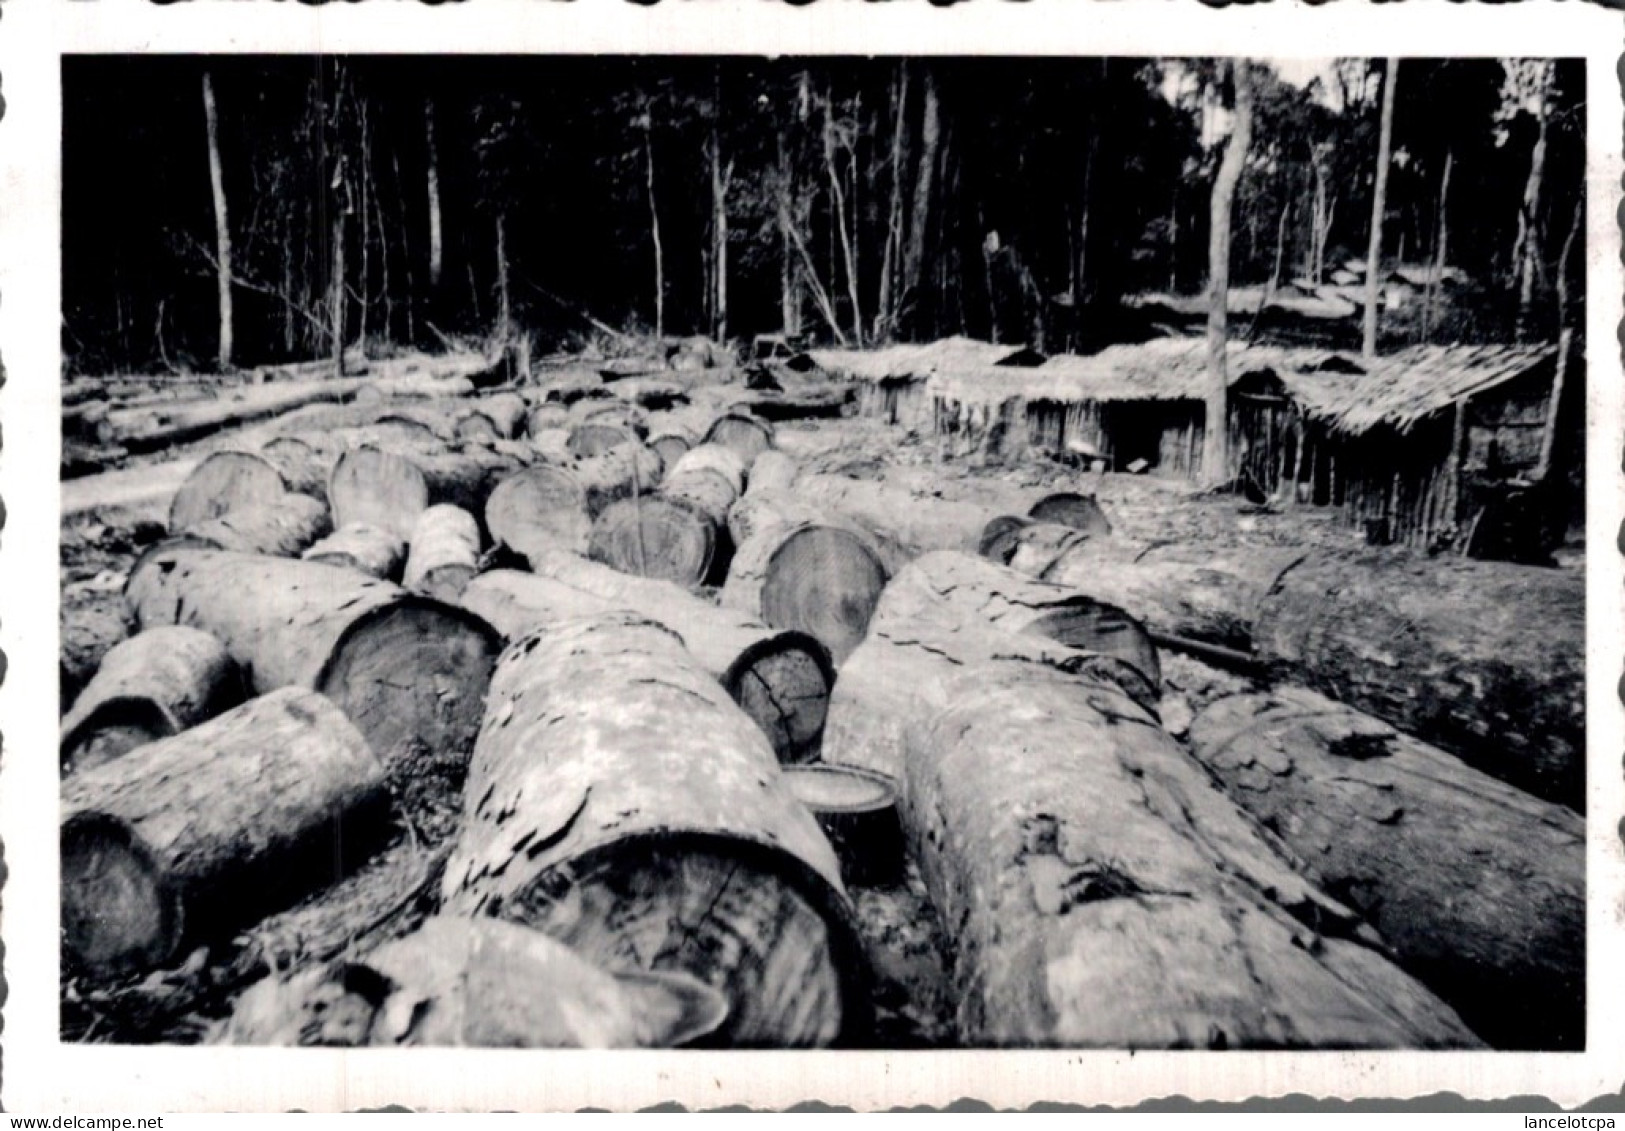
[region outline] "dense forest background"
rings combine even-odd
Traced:
[[[1159,306],[1130,296],[1197,296],[1207,287],[1210,196],[1235,115],[1234,69],[1207,59],[822,59],[547,57],[71,57],[63,62],[63,351],[70,373],[186,372],[318,357],[357,343],[370,351],[523,334],[541,351],[577,347],[597,329],[739,339],[762,333],[857,345],[957,334],[1085,351],[1137,335]],[[1381,345],[1555,335],[1559,294],[1571,324],[1581,319],[1585,128],[1581,61],[1400,60],[1381,228],[1385,266],[1423,265],[1440,313],[1383,325]],[[1372,225],[1385,64],[1380,60],[1248,63],[1253,136],[1234,198],[1230,286],[1323,285],[1366,253]]]

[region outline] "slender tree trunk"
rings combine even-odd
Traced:
[[[509,263],[506,245],[505,216],[499,213],[496,219],[496,261],[498,292],[498,312],[496,328],[498,341],[504,344],[508,343],[512,336],[509,279]]]
[[[431,290],[439,288],[443,266],[443,238],[437,150],[435,136],[434,102],[428,101],[425,105],[426,138],[427,146],[427,188],[429,243],[429,283]]]
[[[663,252],[657,203],[652,142],[652,123],[648,97],[644,97],[643,125],[647,199],[650,212],[651,234],[654,261],[655,305],[655,334],[657,338],[664,337],[664,295],[665,289]]]
[[[1362,355],[1369,359],[1376,355],[1378,324],[1378,300],[1381,288],[1382,227],[1386,209],[1386,193],[1392,141],[1393,113],[1398,60],[1390,56],[1386,62],[1379,140],[1367,261],[1362,349]]]
[[[202,91],[207,131],[209,169],[217,239],[217,281],[219,317],[218,366],[221,371],[229,371],[233,365],[233,319],[231,286],[232,264],[232,251],[222,167],[219,148],[217,111],[210,73],[204,72],[202,79]]]
[[[337,376],[342,376],[344,371],[343,353],[346,310],[345,277],[345,215],[348,210],[342,202],[344,188],[342,183],[343,171],[341,160],[338,173],[340,204],[335,209],[332,221],[332,260],[330,284],[330,349]]]
[[[722,163],[718,125],[719,108],[713,115],[709,148],[712,207],[711,285],[710,289],[711,321],[710,331],[714,341],[725,341],[727,336],[727,252],[729,232],[726,199],[731,172],[731,165],[725,170]]]
[[[923,80],[923,105],[921,131],[921,149],[914,187],[911,215],[903,259],[902,286],[899,317],[903,317],[909,307],[918,307],[927,234],[931,219],[931,199],[941,137],[941,120],[937,92],[932,71],[927,66]]]
[[[895,269],[901,248],[904,211],[902,172],[905,150],[907,90],[908,75],[906,62],[900,62],[898,70],[893,109],[893,128],[890,157],[890,195],[886,236],[883,251],[873,337],[876,341],[888,339],[893,335],[896,319]]]
[[[1448,196],[1453,165],[1453,150],[1448,149],[1441,179],[1435,241],[1435,259],[1433,267],[1428,276],[1423,315],[1422,342],[1427,343],[1430,338],[1437,294],[1443,280],[1443,274],[1447,264],[1448,240]]]
[[[791,215],[791,203],[794,198],[794,173],[788,150],[784,143],[784,128],[776,132],[778,159],[778,221],[780,240],[780,288],[782,333],[789,339],[797,338],[802,332],[801,312],[802,298],[791,227],[794,221]]]
[[[360,203],[358,216],[360,241],[359,310],[358,340],[365,346],[368,334],[371,299],[370,212],[371,180],[370,167],[370,125],[364,100],[358,99],[361,138],[360,161]]]
[[[1227,310],[1233,201],[1251,139],[1253,108],[1248,61],[1239,59],[1231,63],[1235,89],[1234,123],[1215,181],[1210,204],[1209,305],[1207,324],[1207,392],[1203,450],[1202,479],[1209,485],[1223,484],[1227,477]]]
[[[416,303],[414,274],[412,268],[412,257],[403,184],[400,169],[398,153],[392,153],[391,158],[397,204],[401,221],[401,242],[405,280],[407,339],[416,342]]]
[[[838,233],[851,310],[854,342],[861,348],[864,342],[863,326],[855,255],[846,220],[845,192],[842,187],[838,167],[833,116],[834,112],[833,91],[827,91],[826,97],[823,139],[826,168],[834,211],[833,223]]]
[[[1538,134],[1533,150],[1519,215],[1515,259],[1518,265],[1519,297],[1517,332],[1520,341],[1528,338],[1533,311],[1535,283],[1540,267],[1540,243],[1539,220],[1549,129],[1549,106],[1552,77],[1552,63],[1542,63],[1543,70],[1537,108]]]

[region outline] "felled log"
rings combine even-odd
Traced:
[[[1502,1049],[1579,1050],[1585,1042],[1585,822],[1573,813],[1475,771],[1438,749],[1401,734],[1380,721],[1308,691],[1282,688],[1272,694],[1227,697],[1208,706],[1191,724],[1190,749],[1241,806],[1280,837],[1306,867],[1307,877],[1367,917],[1406,968],[1446,999],[1483,1039]]]
[[[131,635],[136,625],[119,590],[99,585],[75,584],[64,587],[59,608],[59,707],[64,712],[92,679],[108,653]]]
[[[732,449],[718,443],[707,443],[698,445],[683,453],[676,462],[668,467],[663,480],[663,489],[673,487],[685,476],[708,472],[718,475],[728,485],[735,499],[745,491],[747,463]],[[726,521],[727,507],[732,505],[733,498],[722,509],[722,520]]]
[[[327,502],[307,495],[285,492],[273,499],[239,506],[218,517],[183,528],[181,532],[210,543],[224,550],[292,557],[300,554],[332,530]]]
[[[478,725],[486,684],[500,643],[493,629],[464,610],[409,593],[396,586],[351,570],[295,560],[192,549],[178,549],[152,555],[129,579],[125,594],[142,627],[183,623],[213,633],[250,677],[257,695],[286,686],[308,687],[327,695],[355,722],[381,760],[408,771],[425,753],[440,757],[469,750]]]
[[[344,452],[338,459],[329,478],[328,496],[333,525],[340,528],[355,525],[375,526],[395,534],[404,542],[409,539],[418,517],[429,505],[429,488],[422,470],[409,457],[370,446],[364,446]]]
[[[1253,648],[1278,678],[1321,691],[1453,753],[1480,770],[1545,799],[1585,810],[1585,584],[1579,572],[1500,563],[1424,557],[1392,551],[1341,553],[1319,551],[1280,575],[1261,601]]]
[[[90,512],[127,516],[130,521],[147,520],[167,523],[169,508],[175,493],[200,460],[184,459],[176,461],[126,468],[64,480],[61,485],[60,510],[63,518]]]
[[[642,577],[671,581],[690,588],[704,584],[711,574],[718,555],[718,525],[714,518],[688,500],[659,494],[627,498],[609,505],[594,521],[588,544],[588,556],[624,572]]]
[[[1037,669],[1052,668],[1113,686],[1148,712],[1158,704],[1155,680],[1146,678],[1144,649],[1117,610],[1066,604],[1077,596],[1069,592],[1029,594],[1030,606],[998,596],[999,575],[1009,572],[962,555],[944,553],[919,559],[928,568],[905,567],[881,595],[863,640],[839,666],[839,677],[831,696],[821,756],[825,761],[861,767],[900,779],[907,735],[922,728],[947,703],[948,688],[959,669],[993,660],[1019,660]],[[1076,647],[1041,631],[1027,631],[1041,618],[1059,613],[1062,637],[1072,638],[1085,647]],[[943,591],[957,575],[964,578],[968,591],[962,598]],[[949,569],[931,570],[933,558],[942,558]],[[1113,651],[1090,651],[1091,642]],[[1056,605],[1046,609],[1043,600],[1056,600]]]
[[[543,551],[531,559],[532,574],[495,570],[475,579],[464,592],[461,602],[511,640],[548,625],[590,613],[631,610],[677,632],[693,655],[765,734],[781,762],[803,762],[817,756],[835,672],[826,649],[804,633],[773,630],[735,610],[718,607],[668,582],[631,576],[561,551]]]
[[[572,426],[567,446],[570,454],[578,458],[585,458],[597,455],[614,447],[639,442],[639,438],[633,430],[618,423],[592,419]]]
[[[85,770],[112,760],[140,746],[180,732],[240,703],[244,694],[243,676],[218,639],[194,628],[168,626],[140,633],[112,648],[62,721],[59,749],[64,774]]]
[[[278,501],[289,489],[289,484],[280,471],[262,454],[238,451],[222,451],[207,456],[192,469],[175,493],[169,508],[168,527],[173,532],[181,532],[239,509]]]
[[[1090,538],[1090,534],[1062,524],[1043,522],[1020,516],[1000,516],[990,521],[984,530],[977,552],[984,558],[1005,565],[1031,577],[1042,578],[1055,562],[1079,542]]]
[[[383,801],[384,768],[338,706],[310,690],[289,688],[264,695],[181,734],[135,749],[121,758],[67,778],[62,787],[61,860],[61,920],[64,948],[70,964],[103,975],[162,964],[180,952],[182,945],[247,922],[336,874],[337,858],[365,844],[366,809]]]
[[[769,491],[782,491],[792,488],[799,474],[799,466],[793,457],[775,448],[770,448],[759,453],[749,467],[747,490],[752,492]]]
[[[891,624],[939,624],[950,628],[963,619],[976,618],[1004,632],[1041,636],[1083,652],[1115,657],[1132,667],[1143,679],[1143,686],[1129,693],[1143,706],[1153,711],[1160,692],[1161,671],[1156,647],[1144,626],[1122,609],[1094,599],[1074,588],[1038,581],[979,557],[950,550],[924,554],[899,570],[887,586],[876,614]]]
[[[311,546],[301,555],[304,560],[322,564],[342,566],[385,580],[396,580],[400,575],[406,557],[406,542],[391,529],[359,522],[354,522],[341,527]]]
[[[1304,549],[1258,546],[1219,548],[1181,544],[1143,544],[1126,539],[1089,537],[1073,543],[1046,566],[1040,557],[1027,558],[1042,579],[1073,587],[1130,611],[1158,633],[1245,652],[1251,650],[1263,599],[1279,579],[1307,557]]]
[[[262,1046],[578,1048],[674,1047],[712,1032],[726,1016],[727,1002],[720,994],[686,975],[657,972],[613,972],[586,962],[541,932],[488,917],[469,918],[437,916],[404,937],[388,941],[356,960],[259,982],[242,995],[216,1043]]]
[[[506,547],[528,558],[548,549],[556,548],[578,553],[585,552],[592,527],[585,489],[579,476],[573,470],[544,464],[532,467],[505,478],[493,491],[486,504],[484,520],[493,543]]]
[[[740,610],[774,627],[804,631],[825,644],[838,667],[863,638],[889,573],[879,550],[866,534],[825,519],[823,513],[784,493],[749,493],[729,511],[729,528],[736,546],[720,596],[720,604]]]
[[[804,475],[798,479],[793,491],[807,502],[842,515],[871,534],[894,543],[912,556],[934,550],[949,549],[976,552],[989,521],[999,513],[979,504],[928,497],[873,481],[829,475]]]
[[[325,499],[327,479],[332,463],[306,441],[296,436],[278,436],[269,440],[260,447],[257,454],[270,463],[281,473],[289,491]]]
[[[658,453],[666,466],[673,466],[683,454],[699,443],[699,436],[694,431],[680,424],[671,423],[656,427],[651,427],[648,443],[649,447]]]
[[[448,504],[437,504],[421,512],[414,526],[402,579],[403,588],[454,603],[470,580],[477,574],[481,544],[479,526],[473,516],[461,508]]]
[[[241,425],[318,402],[339,402],[349,399],[365,382],[358,378],[236,387],[217,397],[109,411],[106,423],[107,436],[133,451],[153,451],[203,437],[226,428]]]
[[[524,399],[513,393],[499,393],[470,402],[468,411],[458,423],[457,434],[472,438],[485,436],[491,439],[512,439],[519,436],[526,422],[529,409]],[[471,420],[476,422],[465,431],[464,425]]]
[[[730,1010],[715,1039],[725,1045],[789,1047],[823,1045],[864,1030],[868,1005],[863,959],[833,851],[808,812],[791,795],[761,732],[687,652],[676,635],[631,613],[551,626],[507,648],[491,683],[488,712],[470,769],[461,836],[447,866],[443,896],[449,914],[487,914],[534,927],[570,946],[591,964],[684,972],[724,994]]]
[[[640,442],[618,444],[593,456],[578,460],[571,468],[583,487],[588,515],[596,517],[611,503],[620,499],[650,494],[656,490],[663,474],[664,466],[659,455]]]
[[[1060,492],[1047,495],[1035,502],[1026,514],[1037,522],[1061,525],[1098,537],[1111,536],[1112,526],[1095,496],[1069,492]]]
[[[1481,1045],[1451,1009],[1370,946],[1354,939],[1350,913],[1294,876],[1269,845],[1146,713],[1114,688],[1018,663],[972,666],[953,680],[943,708],[928,725],[910,734],[905,761],[905,822],[928,893],[958,939],[956,1035],[968,1046],[1092,1048],[1475,1048]]]
[[[747,466],[763,451],[772,446],[774,434],[771,424],[753,415],[741,412],[727,412],[712,423],[703,436],[703,443],[719,444],[735,451]]]
[[[591,424],[625,429],[635,439],[641,439],[647,434],[648,424],[647,414],[635,404],[616,399],[606,390],[602,396],[578,400],[569,407],[568,412],[572,425],[583,426]]]
[[[546,402],[530,408],[525,421],[525,435],[534,438],[541,432],[570,427],[571,419],[566,406],[552,402]]]

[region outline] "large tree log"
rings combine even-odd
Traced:
[[[241,505],[218,517],[183,528],[180,533],[208,542],[224,550],[280,556],[297,556],[332,530],[326,502],[306,495],[285,492],[272,500]]]
[[[175,493],[201,461],[196,458],[121,469],[65,480],[61,485],[60,507],[63,518],[90,512],[126,515],[132,521],[147,519],[165,523]]]
[[[749,467],[747,490],[751,492],[772,491],[787,491],[793,487],[801,470],[793,457],[773,447],[758,454]]]
[[[520,435],[526,421],[529,407],[521,397],[514,393],[498,393],[468,403],[468,410],[457,423],[455,430],[458,435],[467,438],[514,439]]]
[[[708,472],[721,476],[731,490],[733,496],[723,508],[722,519],[726,522],[726,509],[745,489],[747,463],[732,449],[718,443],[706,443],[694,447],[682,454],[676,462],[667,468],[663,481],[663,488],[676,486],[684,476]]]
[[[911,556],[942,548],[976,552],[989,521],[1002,513],[980,504],[935,498],[874,482],[830,475],[802,475],[797,481],[794,493],[807,502],[842,515],[878,538],[894,543]]]
[[[586,614],[630,610],[676,631],[695,658],[764,732],[781,762],[803,762],[817,756],[835,672],[826,649],[805,633],[773,630],[735,610],[715,606],[670,583],[627,575],[568,553],[548,550],[531,559],[533,575],[497,570],[475,579],[464,593],[461,602],[511,640],[542,627]]]
[[[819,509],[808,507],[791,495],[765,492],[746,495],[729,512],[729,527],[736,545],[719,601],[775,627],[803,631],[822,642],[839,666],[865,636],[872,613],[889,573],[880,549],[867,534],[827,520]]]
[[[830,702],[822,751],[823,759],[902,777],[907,735],[924,727],[938,710],[948,705],[948,689],[956,673],[971,664],[1008,659],[1083,675],[1115,687],[1148,710],[1156,703],[1156,684],[1145,675],[1145,648],[1123,624],[1119,611],[1066,603],[1076,595],[1029,594],[1032,606],[998,596],[998,567],[961,568],[978,561],[963,555],[941,554],[921,559],[928,571],[905,567],[881,597],[864,640],[844,661]],[[1115,653],[1071,646],[1042,631],[1028,631],[1044,618],[1059,613],[1063,629],[1055,635],[1113,649]],[[957,574],[965,578],[968,596],[952,600],[940,590]],[[945,559],[947,571],[929,571],[933,558]],[[1052,609],[1042,603],[1050,598],[1058,601]]]
[[[489,707],[470,770],[462,835],[447,867],[443,894],[449,912],[487,914],[536,927],[572,947],[587,961],[613,969],[662,969],[686,973],[724,993],[730,1010],[718,1038],[726,1044],[785,1047],[826,1044],[864,1030],[868,1003],[863,958],[833,852],[812,818],[789,792],[763,735],[669,632],[630,613],[551,626],[508,647],[492,680]]]
[[[679,423],[669,422],[651,428],[648,440],[648,446],[659,454],[666,466],[673,466],[684,453],[699,444],[699,433]]]
[[[319,402],[339,402],[349,399],[366,381],[358,378],[236,387],[219,396],[197,401],[167,403],[140,408],[110,411],[106,425],[109,438],[134,451],[153,451],[203,437],[226,428],[237,426]]]
[[[260,454],[238,451],[223,451],[208,455],[192,469],[175,493],[169,508],[168,527],[172,532],[183,532],[203,522],[223,516],[237,509],[276,502],[289,490],[289,484],[277,467]]]
[[[467,918],[433,917],[411,934],[385,942],[357,960],[261,981],[242,995],[217,1043],[248,1045],[296,1045],[400,1047],[614,1048],[679,1046],[715,1030],[726,1016],[727,1002],[720,994],[686,975],[637,972],[614,973],[589,963],[541,932],[488,917]]]
[[[647,414],[636,405],[616,399],[606,393],[603,397],[586,398],[575,402],[568,409],[569,416],[574,426],[600,425],[620,428],[631,434],[629,438],[641,440],[647,435],[648,427]],[[589,451],[581,454],[594,454]]]
[[[402,586],[408,589],[454,604],[468,583],[478,572],[481,543],[478,522],[467,511],[449,504],[439,504],[428,508],[419,515],[410,540],[410,549],[403,571]]]
[[[1372,947],[1354,939],[1350,913],[1296,878],[1269,845],[1150,717],[1117,689],[1019,664],[971,666],[950,683],[947,707],[909,737],[905,765],[906,825],[928,890],[943,920],[957,928],[958,1037],[970,1045],[1120,1048],[1476,1048],[1480,1044],[1451,1010]]]
[[[368,446],[345,451],[337,460],[329,480],[328,499],[335,528],[360,524],[382,528],[408,542],[418,517],[429,505],[429,488],[422,470],[407,456]]]
[[[59,708],[64,712],[92,679],[108,653],[132,634],[135,624],[122,594],[116,589],[109,589],[99,584],[75,584],[64,587],[59,610]]]
[[[325,880],[337,879],[335,864],[367,843],[362,810],[383,800],[384,770],[360,733],[335,704],[309,690],[289,688],[259,698],[186,732],[145,746],[115,761],[71,776],[62,786],[61,913],[64,948],[71,963],[98,974],[159,965],[177,954],[183,944],[250,921]]]
[[[525,424],[525,435],[534,438],[544,432],[568,429],[571,421],[567,408],[560,404],[550,402],[536,405],[529,410]]]
[[[773,446],[774,431],[769,423],[749,413],[730,411],[715,419],[704,434],[703,442],[719,444],[735,451],[747,466],[763,451]]]
[[[493,491],[486,505],[483,519],[494,543],[508,548],[528,558],[552,547],[579,553],[586,551],[592,527],[587,505],[587,495],[579,476],[568,468],[546,465],[538,465],[505,478]]]
[[[618,446],[640,442],[639,436],[630,428],[611,420],[590,419],[571,426],[567,449],[573,456],[583,459],[597,455]]]
[[[1452,1004],[1476,1032],[1498,1048],[1579,1050],[1585,1042],[1585,843],[1583,819],[1561,806],[1543,802],[1465,766],[1440,750],[1400,734],[1380,721],[1308,691],[1283,689],[1271,694],[1223,698],[1199,714],[1191,726],[1190,748],[1236,802],[1284,840],[1314,882],[1364,914],[1407,968]]]
[[[712,516],[685,499],[653,495],[624,499],[609,506],[595,519],[588,547],[589,556],[619,570],[642,577],[666,580],[691,588],[704,584],[711,576],[718,554],[718,525]]]
[[[1542,797],[1583,811],[1585,803],[1585,578],[1577,571],[1368,551],[1352,553],[1317,552],[1280,575],[1263,600],[1254,637],[1254,650],[1280,679],[1319,690],[1460,756],[1475,768]]]
[[[302,555],[305,561],[347,567],[383,580],[395,580],[400,576],[406,555],[406,542],[392,530],[364,523],[356,522],[339,528],[307,549]]]
[[[659,455],[639,442],[618,444],[594,456],[579,460],[572,469],[580,481],[585,494],[585,503],[588,515],[594,518],[612,503],[620,499],[650,494],[656,490],[665,469]]]
[[[312,688],[327,695],[350,716],[385,763],[408,774],[424,757],[443,759],[469,750],[476,733],[488,677],[501,643],[493,629],[466,611],[408,593],[396,586],[348,569],[294,560],[189,549],[154,553],[129,579],[126,595],[142,627],[182,623],[213,633],[249,675],[256,694],[291,685]]]
[[[1078,543],[1092,537],[1088,533],[1062,524],[1043,522],[1020,516],[1000,516],[990,521],[984,531],[977,551],[981,556],[1034,578],[1044,577],[1050,567]]]
[[[69,773],[103,764],[152,741],[179,733],[241,703],[244,695],[243,675],[216,637],[191,627],[167,626],[140,633],[109,650],[97,672],[62,721],[59,747],[63,771]]]
[[[1073,492],[1060,492],[1047,495],[1035,502],[1026,514],[1037,522],[1061,525],[1098,537],[1111,536],[1112,527],[1096,497]]]

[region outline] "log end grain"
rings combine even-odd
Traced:
[[[358,523],[378,526],[396,533],[404,540],[409,539],[418,515],[430,505],[429,487],[423,471],[410,458],[370,446],[361,446],[340,456],[331,473],[328,484],[328,497],[334,525],[338,527]]]
[[[761,588],[759,614],[770,626],[803,631],[825,643],[838,665],[862,640],[887,579],[885,569],[866,543],[854,533],[837,528],[812,526],[794,532],[771,554]]]
[[[566,469],[544,465],[530,468],[507,477],[498,484],[487,501],[484,514],[486,525],[493,541],[527,557],[551,549],[562,549],[577,553],[585,553],[591,532],[591,521],[588,516],[586,492],[576,476]]]
[[[168,523],[170,531],[179,532],[246,506],[275,502],[289,489],[281,472],[266,459],[249,452],[227,451],[213,453],[204,459],[188,474],[171,502]]]
[[[237,506],[226,514],[185,528],[184,533],[226,550],[282,556],[297,556],[332,530],[326,502],[308,495],[285,492],[275,499]]]
[[[689,588],[700,586],[709,577],[718,548],[716,525],[708,516],[682,501],[653,496],[623,499],[608,506],[594,522],[588,546],[590,558],[629,574],[672,581]]]
[[[592,419],[573,426],[566,448],[576,458],[586,458],[600,454],[622,444],[639,442],[636,434],[629,428],[613,422]]]
[[[820,747],[835,673],[829,650],[813,636],[796,630],[770,634],[745,651],[721,677],[722,686],[766,735],[781,763],[802,763],[816,758]]]
[[[740,412],[731,412],[713,421],[704,438],[704,443],[714,443],[732,449],[748,467],[761,452],[773,446],[774,433],[771,425],[753,416]]]
[[[669,430],[651,438],[647,445],[660,456],[664,465],[668,467],[674,466],[693,446],[691,439],[684,435]]]
[[[103,813],[76,814],[63,823],[60,833],[61,891],[61,926],[66,954],[77,967],[105,975],[153,966],[175,953],[184,929],[182,903],[176,890],[166,882],[152,850],[126,822]]]

